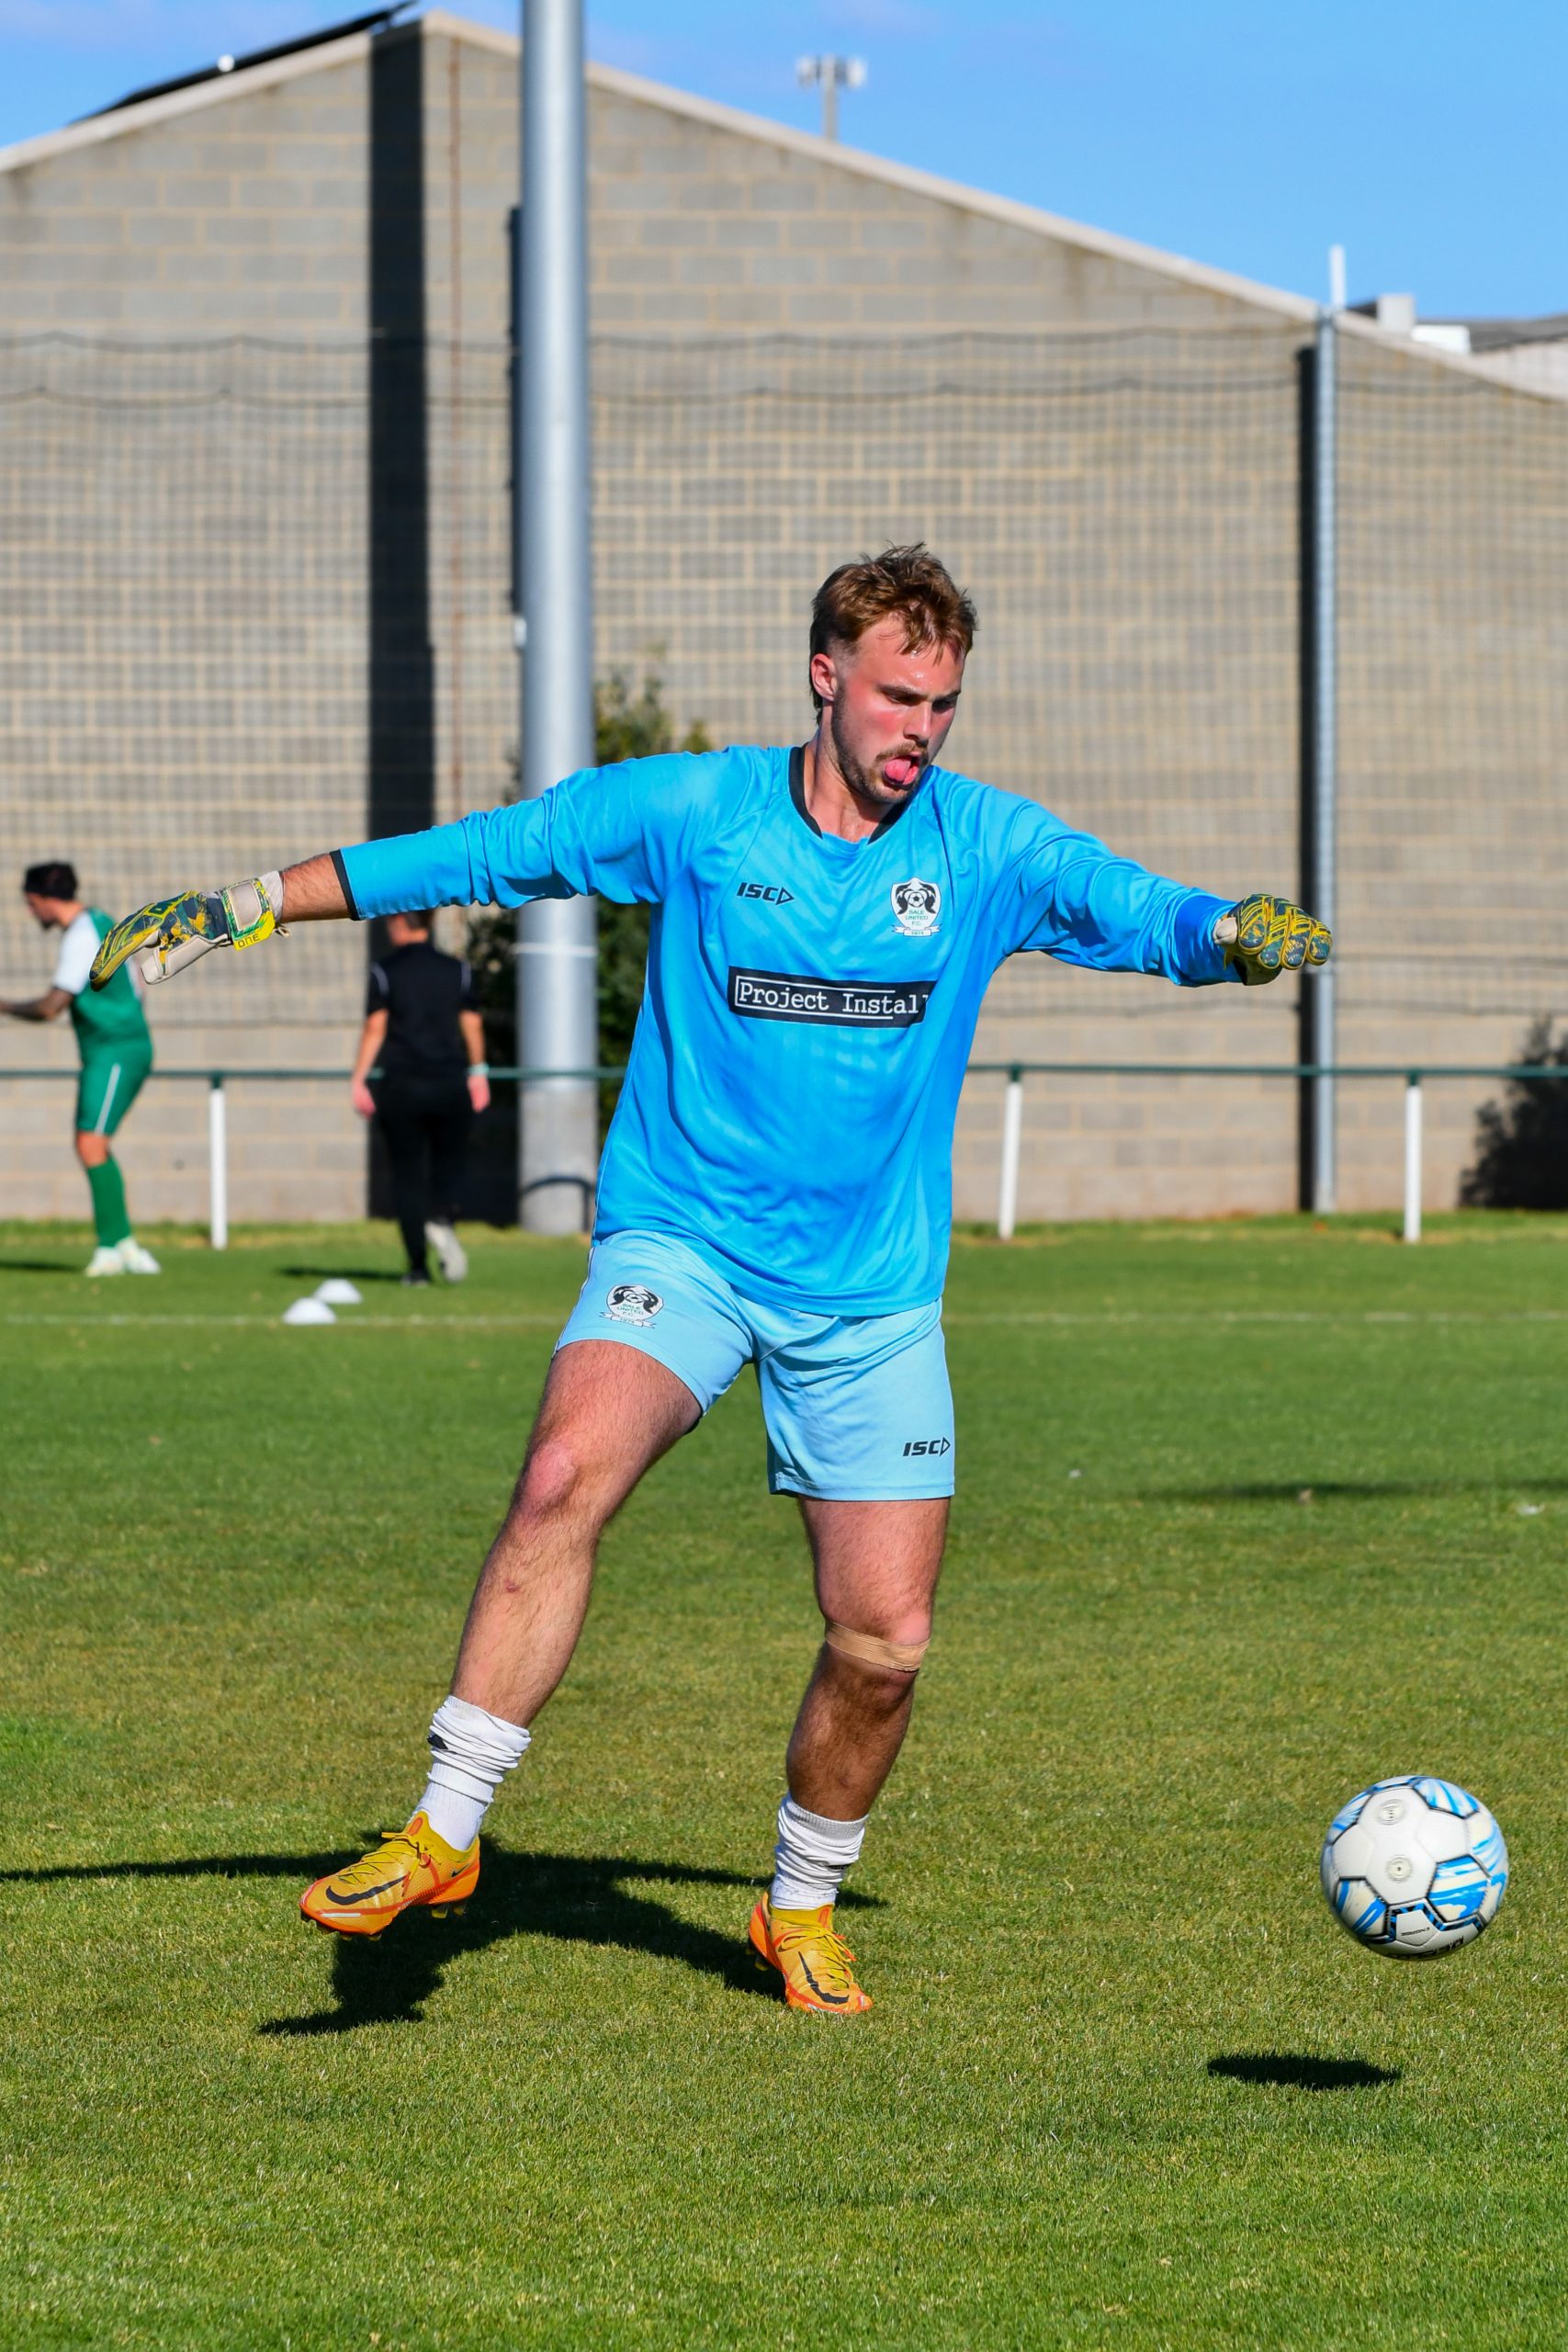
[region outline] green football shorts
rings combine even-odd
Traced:
[[[114,1044],[106,1042],[84,1053],[77,1096],[75,1130],[112,1136],[151,1071],[152,1060],[151,1045],[134,1039]]]

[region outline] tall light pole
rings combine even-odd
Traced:
[[[842,87],[857,88],[863,85],[868,71],[863,60],[829,54],[799,57],[796,65],[797,81],[801,86],[819,86],[821,93],[822,119],[821,135],[827,141],[838,141],[838,91]]]
[[[1329,302],[1319,315],[1313,361],[1313,643],[1314,666],[1311,699],[1311,908],[1331,929],[1337,922],[1337,322],[1346,304],[1344,253],[1337,244],[1329,256]],[[1311,1205],[1317,1215],[1332,1214],[1337,1205],[1337,1086],[1333,1076],[1318,1075],[1311,1083]],[[1303,986],[1308,1001],[1310,1058],[1321,1069],[1337,1057],[1335,967],[1332,961]]]
[[[520,390],[515,474],[521,505],[519,560],[522,669],[521,791],[532,798],[594,758],[587,350],[585,102],[581,0],[524,0],[522,91],[523,165],[518,297]],[[596,917],[592,899],[539,901],[520,910],[518,924],[519,1057],[523,1067],[541,1073],[521,1088],[521,1214],[525,1229],[554,1235],[582,1230],[597,1170],[597,1087],[590,1072],[597,1063]]]

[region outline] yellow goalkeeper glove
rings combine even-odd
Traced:
[[[1322,966],[1330,959],[1333,936],[1327,928],[1293,903],[1265,894],[1255,894],[1237,903],[1215,925],[1215,940],[1225,948],[1225,964],[1237,966],[1243,984],[1260,985],[1277,978],[1282,971]]]
[[[152,986],[174,975],[215,948],[226,945],[238,951],[260,943],[280,928],[277,918],[282,903],[281,876],[276,870],[213,894],[192,889],[144,907],[114,926],[100,944],[89,974],[93,988],[100,990],[131,956],[139,954],[142,980]]]

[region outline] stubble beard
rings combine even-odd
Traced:
[[[837,704],[828,704],[827,710],[829,732],[840,775],[852,796],[883,810],[903,807],[911,797],[930,762],[927,754],[914,752],[908,755],[919,761],[919,773],[908,786],[901,788],[886,781],[874,768],[869,768],[858,758],[840,732]]]

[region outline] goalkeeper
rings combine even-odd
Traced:
[[[431,1723],[428,1782],[406,1829],[304,1892],[305,1916],[343,1934],[378,1934],[408,1905],[460,1903],[478,1883],[479,1824],[568,1664],[586,1614],[599,1533],[649,1465],[690,1430],[749,1361],[758,1368],[772,1488],[800,1500],[825,1631],[788,1747],[772,1885],[751,1914],[749,1938],[795,2007],[845,2018],[870,2007],[832,1907],[904,1736],[931,1622],[956,1456],[940,1312],[949,1239],[951,1142],[961,1083],[986,986],[1007,956],[1031,949],[1082,967],[1156,974],[1183,986],[1262,982],[1327,959],[1328,933],[1289,902],[1262,895],[1236,903],[1155,876],[1031,803],[941,766],[975,630],[974,606],[929,551],[914,546],[840,567],[815,598],[807,659],[817,729],[804,746],[650,758],[570,776],[539,797],[411,836],[350,846],[212,896],[186,892],[120,924],[99,952],[99,981],[136,953],[152,981],[220,945],[249,946],[286,921],[367,918],[412,905],[518,903],[585,892],[656,905],[644,1006],[604,1153],[588,1278],[556,1351],[515,1495],[474,1591],[450,1693]]]

